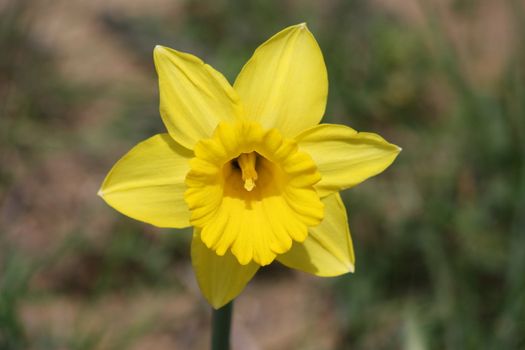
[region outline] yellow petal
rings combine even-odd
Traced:
[[[189,160],[194,154],[175,142],[168,134],[158,134],[138,144],[115,164],[102,184],[99,194],[108,204],[120,212],[132,218],[161,227],[171,227],[180,228],[189,226],[190,212],[183,198],[185,189],[184,178],[189,169]]]
[[[286,137],[292,137],[307,128],[318,124],[324,114],[328,90],[327,72],[321,51],[313,35],[303,23],[282,30],[260,46],[243,68],[235,82],[234,87],[243,102],[247,117],[257,120],[264,128],[278,128]]]
[[[322,199],[325,206],[325,216],[320,225],[309,229],[309,235],[303,243],[294,242],[291,250],[277,258],[280,262],[289,267],[320,276],[326,277],[331,276],[335,276],[354,271],[354,264],[355,260],[352,242],[348,225],[346,210],[339,194],[334,194]]]
[[[231,301],[240,293],[255,274],[260,266],[252,262],[246,265],[239,264],[237,260],[230,252],[226,252],[224,256],[219,256],[213,251],[207,248],[201,240],[199,231],[195,230],[193,237],[191,251],[192,263],[200,289],[205,297],[212,306],[217,309]]]
[[[237,94],[222,74],[218,72],[195,56],[168,48],[160,46],[156,46],[154,53],[155,66],[159,77],[160,111],[163,120],[171,136],[185,147],[192,149],[194,144],[200,139],[207,138],[211,135],[219,121],[234,121],[241,113],[241,106]]]
[[[401,149],[397,146],[389,143],[378,135],[370,133],[358,132],[348,127],[340,125],[321,124],[302,133],[296,137],[301,150],[309,154],[314,160],[317,165],[322,177],[321,181],[315,186],[321,198],[333,192],[352,187],[369,178],[382,172],[394,161]]]

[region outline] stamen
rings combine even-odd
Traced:
[[[255,169],[257,156],[256,152],[249,153],[242,153],[237,159],[238,164],[241,169],[242,173],[242,179],[244,182],[244,188],[248,191],[252,191],[255,186],[255,182],[258,177],[258,175]]]

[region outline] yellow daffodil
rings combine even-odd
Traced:
[[[160,46],[154,48],[154,61],[159,78],[160,112],[168,133],[156,135],[138,144],[116,163],[107,176],[98,194],[110,205],[129,217],[161,227],[180,228],[194,226],[191,252],[192,262],[200,288],[211,305],[217,309],[237,296],[260,267],[277,260],[287,266],[320,276],[334,276],[354,271],[354,255],[345,208],[338,191],[351,187],[381,172],[393,162],[401,149],[373,133],[359,133],[344,125],[318,124],[324,114],[328,90],[327,72],[320,47],[304,23],[283,29],[259,47],[243,68],[232,86],[221,74],[195,56]]]

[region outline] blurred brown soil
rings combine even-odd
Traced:
[[[418,26],[424,26],[428,20],[428,13],[434,15],[451,41],[460,58],[461,68],[473,84],[491,85],[501,75],[516,42],[520,38],[516,37],[517,30],[514,26],[513,14],[508,2],[502,1],[491,1],[483,0],[479,1],[431,0],[373,0],[373,3],[383,11],[390,13]],[[465,8],[463,11],[457,7],[459,3],[464,3]]]
[[[37,335],[45,331],[60,339],[90,335],[100,337],[97,349],[113,349],[125,344],[132,350],[147,349],[207,349],[209,345],[209,327],[210,315],[208,306],[199,295],[190,266],[184,266],[185,271],[176,271],[181,276],[185,275],[187,291],[183,293],[146,290],[130,294],[109,293],[92,302],[69,296],[64,296],[40,302],[26,303],[22,310],[22,318],[29,334]],[[235,305],[233,328],[233,349],[244,350],[269,349],[333,349],[336,343],[337,324],[329,294],[323,293],[318,281],[303,275],[285,274],[269,283],[263,279],[255,280],[238,299]]]

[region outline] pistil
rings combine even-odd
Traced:
[[[244,182],[244,188],[248,191],[252,191],[255,186],[255,182],[258,177],[258,175],[255,169],[257,156],[256,152],[249,153],[243,153],[238,157],[237,161],[241,170],[242,174],[242,179]]]

